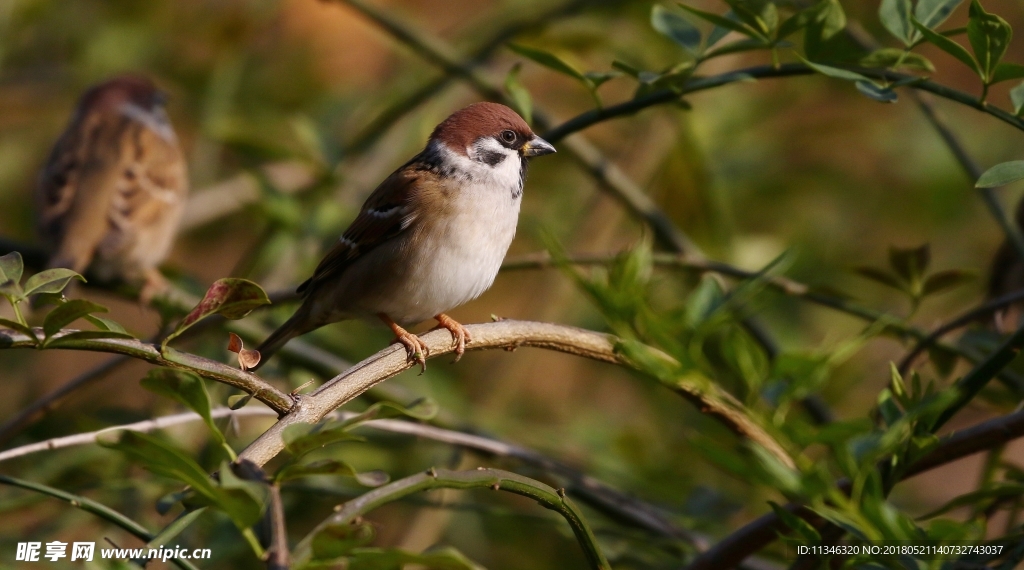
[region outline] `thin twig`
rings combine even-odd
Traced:
[[[903,357],[898,366],[899,371],[903,376],[909,371],[912,363],[917,356],[935,344],[938,339],[953,331],[985,318],[1005,307],[1024,300],[1024,289],[988,301],[955,317],[948,322],[936,328],[926,337],[918,341],[913,348]]]
[[[65,501],[74,507],[93,514],[102,519],[121,528],[144,541],[149,542],[154,536],[143,526],[122,514],[102,504],[85,497],[73,494],[48,486],[3,475],[0,475],[0,484],[17,487]],[[174,558],[170,560],[176,565],[184,570],[197,570],[195,566],[185,560]]]
[[[689,541],[699,549],[707,548],[707,539],[690,533],[676,526],[667,519],[657,507],[622,492],[557,460],[530,449],[483,436],[406,421],[385,419],[366,422],[361,427],[424,438],[472,450],[485,456],[513,458],[523,463],[566,480],[569,493],[600,510],[619,518],[619,520],[664,536]],[[102,434],[121,430],[147,432],[192,422],[202,421],[202,417],[193,411],[107,428],[101,430],[50,439],[0,452],[0,462],[40,452],[75,446],[94,444]],[[266,408],[252,406],[236,410],[220,407],[211,410],[211,416],[216,419],[227,417],[234,418],[253,417],[276,418],[278,413]],[[356,416],[353,412],[336,411],[326,417],[344,420]]]
[[[268,516],[270,520],[270,527],[271,543],[267,551],[267,570],[287,570],[290,566],[290,553],[288,544],[287,530],[279,484],[269,484],[269,497]]]
[[[511,472],[494,469],[479,468],[471,471],[455,471],[431,468],[429,471],[401,479],[366,493],[342,505],[339,511],[318,525],[297,547],[297,551],[307,553],[314,537],[321,531],[331,526],[351,525],[359,517],[378,507],[417,492],[439,488],[468,489],[490,488],[520,495],[536,500],[541,506],[555,511],[562,515],[570,525],[587,558],[590,567],[596,570],[611,570],[609,565],[581,512],[562,490],[556,490],[543,483]]]

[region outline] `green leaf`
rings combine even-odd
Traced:
[[[58,348],[71,345],[78,341],[94,340],[101,339],[132,339],[136,338],[127,333],[122,333],[114,331],[101,331],[87,330],[85,331],[77,331],[51,338],[45,343],[46,347],[53,348]]]
[[[847,20],[841,4],[838,0],[823,0],[822,7],[819,15],[820,33],[821,40],[828,40],[845,29],[847,24]]]
[[[918,0],[917,4],[914,11],[914,18],[930,29],[934,29],[946,21],[952,12],[961,4],[963,0]]]
[[[512,68],[506,77],[504,84],[505,91],[508,93],[516,109],[519,113],[528,123],[532,123],[532,98],[528,90],[523,86],[519,80],[519,76],[521,68],[521,63],[516,63]]]
[[[328,426],[300,423],[287,426],[282,435],[286,450],[294,456],[299,457],[331,444],[347,441],[362,441],[360,437],[349,433],[347,426],[339,426],[335,424]]]
[[[583,83],[589,89],[593,89],[593,85],[589,79],[581,72],[573,66],[551,52],[535,48],[514,44],[508,44],[509,49],[520,55],[529,59],[543,66],[576,79]]]
[[[975,275],[967,271],[954,269],[941,271],[931,274],[925,279],[921,295],[931,295],[957,287],[966,283],[974,279]]]
[[[972,0],[969,12],[970,17],[967,28],[968,38],[971,44],[983,78],[987,84],[991,82],[993,75],[999,63],[1006,51],[1012,37],[1012,30],[1009,24],[1002,18],[997,15],[985,12],[978,0]]]
[[[704,275],[697,287],[688,297],[685,305],[684,322],[689,328],[696,328],[724,302],[724,293],[720,283],[713,275]]]
[[[43,293],[59,293],[63,291],[71,280],[76,279],[85,282],[85,278],[79,274],[69,269],[61,268],[51,268],[35,274],[28,279],[25,284],[25,296]]]
[[[879,17],[884,27],[895,37],[908,46],[913,45],[914,27],[912,23],[912,9],[911,0],[882,0],[879,9]]]
[[[917,247],[907,248],[889,247],[889,262],[894,271],[908,283],[914,283],[921,280],[930,263],[930,247],[928,243]]]
[[[112,320],[92,315],[86,315],[84,318],[93,325],[102,330],[125,334],[132,337],[120,324]]]
[[[421,398],[414,401],[408,406],[402,406],[396,403],[386,401],[375,403],[361,413],[343,421],[340,425],[346,429],[350,429],[371,420],[378,419],[385,419],[405,416],[424,421],[428,421],[436,416],[440,408],[435,401],[429,398]]]
[[[764,38],[754,29],[742,22],[727,17],[693,8],[683,3],[676,3],[679,7],[698,17],[714,24],[720,28],[738,32],[744,35],[753,37],[755,36]],[[708,40],[708,46],[712,45],[721,37],[715,37],[716,35],[713,31]],[[711,41],[713,37],[715,41]]]
[[[14,300],[23,297],[20,283],[24,267],[22,257],[19,252],[11,252],[3,256],[0,256],[0,294],[7,296],[14,302]]]
[[[768,0],[725,0],[730,6],[737,17],[758,33],[755,34],[765,39],[772,37],[778,26],[778,12],[774,4]]]
[[[815,63],[798,56],[805,64],[817,72],[830,77],[851,81],[864,81],[871,82],[869,78],[861,74],[851,71],[826,65]]]
[[[975,186],[977,188],[992,188],[1002,186],[1019,180],[1024,179],[1024,160],[1017,160],[998,164],[987,170],[978,180]]]
[[[935,510],[919,517],[919,520],[929,519],[963,506],[976,505],[994,499],[1003,499],[1024,496],[1024,484],[1014,483],[996,483],[993,487],[977,490],[957,497]]]
[[[267,497],[267,489],[263,481],[256,481],[239,478],[234,471],[243,465],[222,461],[217,474],[219,479],[216,483],[219,494],[215,503],[220,509],[225,511],[240,529],[250,527],[260,519]]]
[[[1024,82],[1023,82],[1010,90],[1010,95],[1012,103],[1014,107],[1014,114],[1020,116],[1024,110]]]
[[[606,82],[617,77],[621,77],[623,73],[616,71],[591,71],[584,74],[586,78],[590,80],[595,89]]]
[[[270,303],[264,290],[254,282],[245,279],[233,278],[225,278],[217,281],[208,289],[202,301],[183,319],[174,332],[164,339],[161,347],[166,347],[169,341],[175,338],[199,321],[211,315],[218,314],[227,319],[234,320],[242,318],[256,308]]]
[[[262,511],[262,504],[253,494],[259,486],[251,482],[240,481],[231,472],[227,463],[223,463],[220,475],[222,483],[218,485],[208,475],[205,470],[183,452],[154,436],[138,432],[124,431],[115,439],[110,439],[110,434],[105,434],[99,440],[100,445],[121,452],[131,459],[140,463],[148,470],[157,475],[170,478],[190,486],[194,492],[206,502],[225,512],[240,529],[248,528],[258,520]]]
[[[855,85],[859,92],[863,94],[869,98],[879,102],[888,103],[895,103],[899,96],[890,88],[884,88],[877,85],[871,81],[856,81]]]
[[[211,401],[205,384],[199,376],[189,372],[164,368],[154,368],[139,382],[142,387],[152,392],[178,402],[200,415],[208,427],[214,438],[222,445],[226,443],[225,437],[214,422],[211,413]]]
[[[906,290],[905,284],[894,275],[877,268],[868,266],[861,266],[853,268],[854,272],[863,277],[895,289],[902,291]]]
[[[864,57],[860,61],[860,65],[864,67],[893,68],[905,68],[931,72],[935,70],[933,64],[926,58],[918,54],[894,48],[881,48]]]
[[[943,35],[937,33],[926,27],[915,19],[913,22],[914,26],[921,32],[925,39],[937,47],[956,58],[975,71],[980,76],[982,76],[982,71],[973,57],[963,46]]]
[[[375,531],[373,526],[367,523],[346,523],[337,524],[328,524],[318,531],[311,541],[312,559],[317,560],[331,560],[346,555],[355,548],[371,543],[375,537]]]
[[[315,475],[340,475],[354,478],[362,485],[369,487],[375,487],[386,484],[390,479],[386,472],[378,470],[366,472],[359,472],[346,462],[332,459],[327,459],[301,464],[291,464],[284,467],[275,475],[275,481],[282,482]]]
[[[685,18],[664,8],[663,6],[655,4],[652,8],[650,18],[651,25],[656,31],[674,41],[688,51],[691,55],[696,56],[700,53],[701,39],[701,31]]]
[[[108,312],[107,308],[87,300],[79,299],[75,299],[63,303],[51,311],[45,318],[43,328],[45,335],[47,339],[55,334],[67,325],[89,314],[99,312]]]
[[[769,504],[776,515],[785,525],[794,531],[805,541],[812,544],[820,542],[821,538],[817,530],[809,523],[789,510],[773,501],[769,501]]]
[[[8,328],[26,335],[33,339],[38,343],[39,340],[33,329],[18,322],[2,318],[0,318],[0,326]]]
[[[1024,65],[1006,62],[1000,62],[996,68],[989,83],[994,84],[1010,80],[1024,78]]]

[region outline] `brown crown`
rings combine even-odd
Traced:
[[[480,102],[468,106],[454,113],[437,126],[431,135],[431,139],[443,142],[452,150],[461,154],[466,154],[466,148],[481,137],[497,135],[505,130],[512,130],[528,140],[534,134],[527,124],[515,111],[504,105],[487,102]]]
[[[130,102],[147,109],[162,104],[163,95],[151,80],[145,77],[137,75],[121,75],[92,87],[83,94],[79,102],[79,109],[83,111],[87,109],[113,108],[126,102]]]

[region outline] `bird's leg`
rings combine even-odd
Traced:
[[[144,305],[149,305],[155,297],[167,292],[169,288],[169,284],[165,277],[155,268],[151,268],[145,271],[144,277],[144,281],[139,294],[139,301]]]
[[[425,370],[426,366],[425,362],[426,358],[429,354],[429,350],[426,344],[417,336],[407,331],[395,322],[384,313],[378,313],[378,317],[395,333],[395,341],[405,346],[409,360],[420,364],[421,368],[421,375]]]
[[[439,322],[439,328],[447,329],[451,333],[456,356],[455,363],[461,358],[465,351],[465,347],[471,340],[470,334],[464,326],[442,312],[434,317]]]

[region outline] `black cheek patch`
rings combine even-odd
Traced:
[[[493,167],[502,162],[508,155],[499,151],[487,150],[478,150],[476,160]]]

